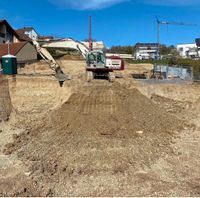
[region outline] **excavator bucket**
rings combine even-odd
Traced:
[[[56,72],[55,77],[59,80],[57,81],[62,82],[66,81],[71,80],[71,76],[69,75],[64,74],[64,73],[61,69],[60,67],[55,69],[57,70],[54,72]]]

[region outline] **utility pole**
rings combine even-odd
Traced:
[[[8,40],[7,43],[8,47],[7,48],[8,53],[10,56],[10,40]]]
[[[157,57],[161,58],[160,57],[160,26],[163,25],[174,25],[189,26],[197,26],[197,24],[193,24],[181,22],[172,22],[164,21],[160,21],[158,17],[156,17],[157,27],[157,45],[158,43]]]
[[[89,40],[88,38],[89,46],[89,50],[92,51],[93,50],[93,46],[92,33],[92,18],[90,15],[89,20]]]
[[[160,23],[158,22],[158,18],[157,20],[157,43],[158,47],[157,52],[157,60],[159,58],[160,60]]]

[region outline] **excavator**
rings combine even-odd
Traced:
[[[92,33],[92,18],[90,15],[89,20],[89,48],[87,47],[82,43],[71,38],[67,39],[54,40],[46,43],[42,45],[42,48],[40,45],[37,41],[34,41],[34,43],[38,52],[41,56],[49,65],[51,69],[55,71],[55,75],[59,80],[62,84],[65,80],[69,80],[72,78],[69,76],[64,74],[61,68],[51,55],[46,48],[52,48],[56,49],[56,48],[60,49],[60,48],[76,50],[80,52],[86,61],[86,72],[87,80],[88,82],[92,81],[95,77],[107,77],[110,82],[114,82],[115,78],[114,70],[124,70],[124,66],[125,66],[123,59],[122,58],[116,56],[108,57],[107,58],[104,52],[100,50],[93,50]]]
[[[86,62],[86,72],[87,80],[88,82],[92,81],[95,77],[107,77],[110,82],[114,82],[115,78],[114,71],[117,70],[124,70],[124,60],[116,56],[108,57],[106,57],[104,52],[100,50],[94,50],[90,51],[84,44],[71,38],[69,39],[64,39],[56,41],[54,41],[44,44],[41,49],[50,48],[58,48],[71,49],[76,50],[80,52],[84,58]],[[57,68],[60,69],[60,67]]]
[[[71,80],[71,77],[68,75],[64,74],[64,73],[61,68],[60,65],[59,65],[48,51],[46,48],[40,46],[40,45],[37,41],[33,41],[33,43],[35,46],[38,53],[44,60],[55,73],[55,77],[57,78],[60,83],[61,86],[64,84],[62,83],[68,80]]]

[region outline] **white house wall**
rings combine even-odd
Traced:
[[[197,50],[197,45],[195,44],[179,44],[181,45],[177,45],[177,50],[179,53],[181,57],[186,58],[191,55],[193,56],[197,55],[197,51],[195,54],[195,50]]]
[[[30,30],[32,31],[27,31],[24,33],[28,36],[30,36],[28,37],[35,41],[36,40],[38,39],[38,35],[35,30]]]

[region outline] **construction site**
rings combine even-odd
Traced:
[[[66,81],[61,88],[55,77],[51,76],[51,70],[43,63],[32,64],[19,71],[19,75],[12,77],[1,77],[0,85],[1,91],[1,105],[4,109],[4,114],[9,115],[8,120],[0,123],[0,142],[1,147],[0,162],[0,196],[7,196],[146,196],[199,196],[200,190],[199,182],[200,174],[199,170],[200,128],[199,124],[200,96],[200,85],[193,83],[149,83],[133,79],[131,75],[140,70],[147,71],[152,69],[152,65],[136,65],[126,64],[126,69],[120,73],[124,76],[111,83],[104,79],[96,79],[90,83],[85,80],[85,61],[60,60],[63,70],[72,76],[72,80]],[[38,75],[33,75],[34,70]]]
[[[13,43],[7,43],[5,39],[0,47],[2,69],[0,71],[0,197],[7,197],[95,197],[152,196],[179,197],[200,196],[200,82],[194,78],[193,68],[189,67],[153,64],[149,63],[132,63],[119,55],[106,55],[103,50],[94,49],[91,26],[92,22],[89,17],[89,37],[87,43],[80,42],[71,38],[54,40],[50,38],[36,39],[27,37],[22,31],[34,31],[29,28],[25,29],[13,30],[6,20],[0,21],[0,25],[7,27],[8,34],[13,36]],[[53,50],[62,54],[64,50],[73,50],[72,54],[65,54],[56,58],[51,54]],[[157,45],[150,44],[152,48],[156,48],[155,56],[160,57],[160,43],[159,36]],[[136,47],[144,52],[146,45],[138,43]],[[166,24],[158,20],[158,31],[161,24]],[[1,32],[0,37],[7,35]],[[139,53],[138,59],[142,58]]]

